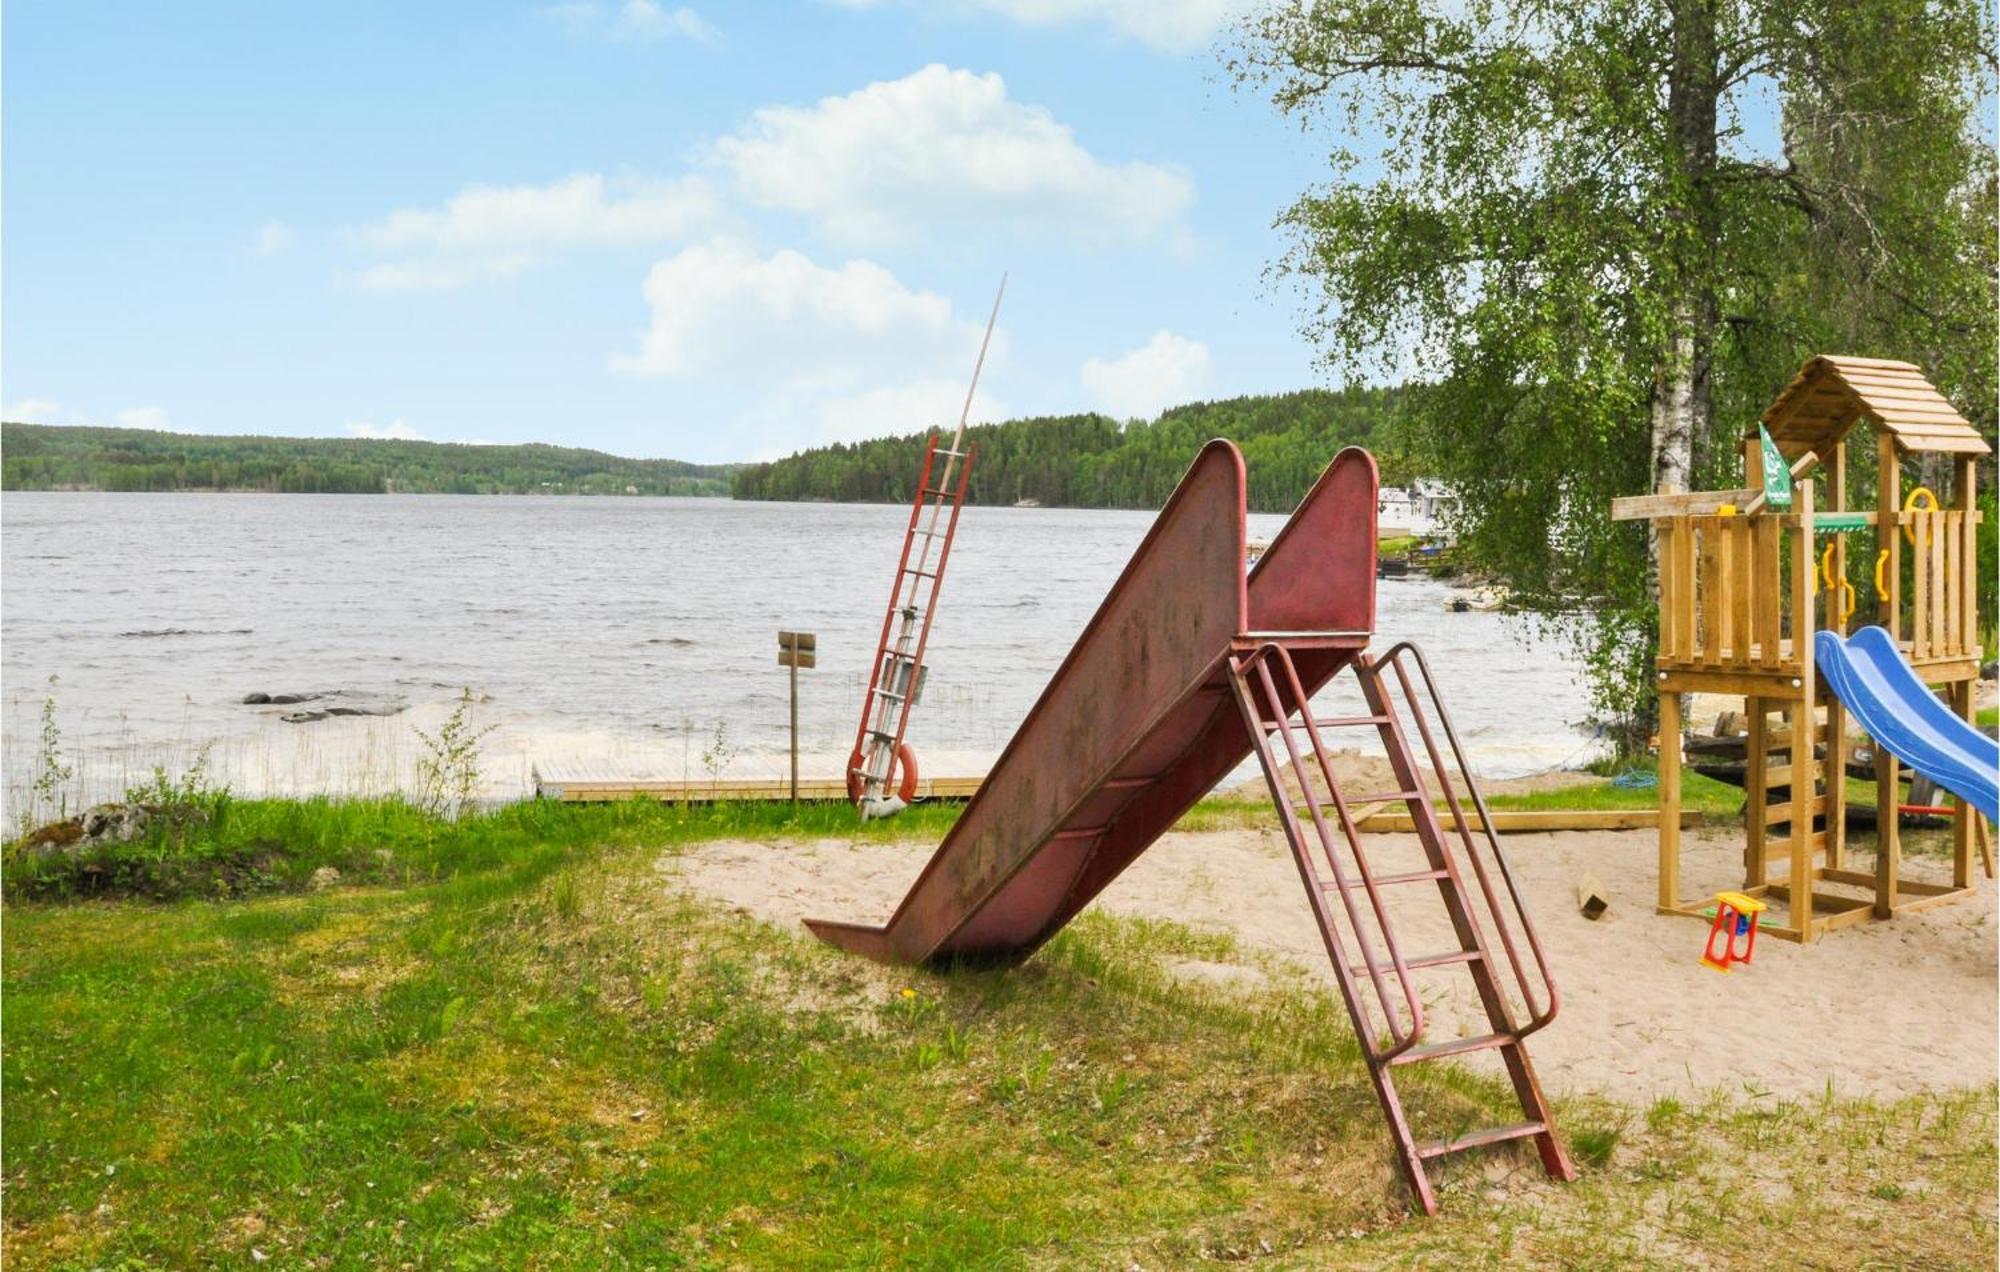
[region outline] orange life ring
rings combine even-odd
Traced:
[[[894,786],[897,797],[907,804],[915,802],[918,780],[918,769],[914,753],[907,742],[898,746],[890,765],[886,786]],[[863,795],[864,785],[862,774],[864,759],[861,749],[857,746],[851,754],[848,765],[847,788],[850,800],[859,801]]]

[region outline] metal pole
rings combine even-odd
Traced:
[[[795,652],[790,665],[790,799],[794,806],[798,803],[799,795],[798,701],[798,673],[797,656]]]

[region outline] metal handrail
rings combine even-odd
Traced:
[[[1560,993],[1524,901],[1511,864],[1495,830],[1489,808],[1474,779],[1464,751],[1422,649],[1412,641],[1402,641],[1374,660],[1375,665],[1391,665],[1395,670],[1457,830],[1466,847],[1509,960],[1531,1020],[1516,1031],[1516,1037],[1525,1037],[1552,1022],[1560,1008]],[[1470,795],[1483,833],[1505,884],[1547,998],[1546,1008],[1537,1010],[1535,994],[1481,857],[1474,847],[1470,830],[1404,663],[1405,654],[1413,656],[1455,762]]]
[[[1332,772],[1318,724],[1311,714],[1308,697],[1287,649],[1277,643],[1264,643],[1249,658],[1286,746],[1286,750],[1350,924],[1362,963],[1379,1000],[1393,1045],[1377,1051],[1373,1040],[1360,1040],[1384,1062],[1409,1050],[1423,1037],[1424,1011],[1359,841],[1354,820]],[[1385,968],[1372,951],[1328,825],[1289,721],[1290,716],[1268,664],[1275,656],[1312,747],[1315,762],[1325,778],[1388,957]],[[1409,1022],[1407,1030],[1399,1027],[1401,1019],[1393,1005],[1382,973],[1393,970]],[[1337,973],[1344,981],[1352,975],[1343,951],[1333,949]],[[1296,827],[1296,816],[1289,799],[1278,799],[1280,816]],[[1256,739],[1261,756],[1269,753],[1267,736]],[[1327,936],[1338,941],[1329,924]],[[1264,713],[1256,712],[1253,717],[1261,721]],[[1282,778],[1276,784],[1282,794]]]

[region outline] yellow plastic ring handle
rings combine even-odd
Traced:
[[[1903,506],[1905,512],[1918,511],[1937,512],[1941,506],[1936,494],[1926,487],[1920,486],[1911,491]],[[1901,529],[1906,539],[1913,548],[1919,546],[1913,527],[1906,521]],[[1924,502],[1922,507],[1918,506],[1920,498]]]
[[[1838,591],[1846,602],[1839,615],[1838,621],[1844,625],[1857,607],[1856,589],[1846,577],[1836,577],[1833,567],[1833,559],[1836,545],[1830,543],[1822,553],[1819,569],[1813,579],[1813,593],[1817,594],[1822,582],[1827,589]],[[1878,575],[1881,562],[1878,561]]]
[[[1885,573],[1890,554],[1888,548],[1882,548],[1878,555],[1874,572],[1875,589],[1879,600],[1888,600],[1888,595],[1886,590]]]

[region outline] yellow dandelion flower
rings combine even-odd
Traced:
[[[904,999],[913,999],[917,997],[916,991],[912,988],[908,987],[904,987],[900,992],[900,996]]]

